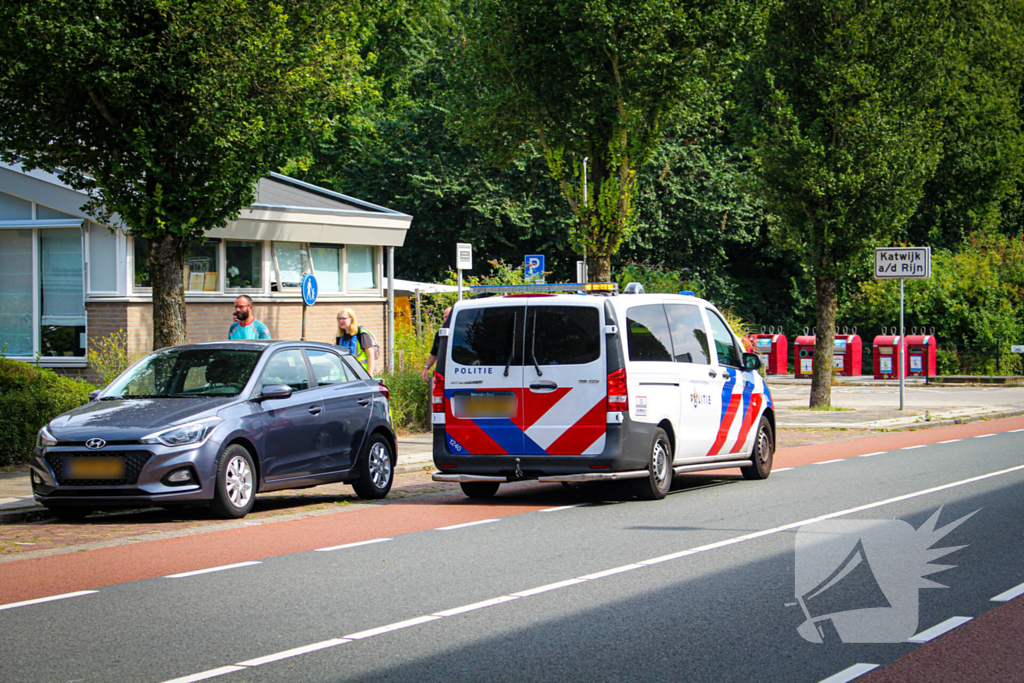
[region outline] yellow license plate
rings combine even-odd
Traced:
[[[514,394],[507,393],[499,394],[462,394],[456,396],[456,412],[459,417],[476,418],[510,418],[515,415],[516,407],[516,398]]]
[[[125,478],[125,463],[123,457],[65,457],[62,464],[64,479],[109,479],[114,480]]]

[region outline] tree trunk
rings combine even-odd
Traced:
[[[153,350],[186,343],[186,315],[183,276],[185,246],[179,237],[166,234],[150,239],[149,267],[152,286],[153,314]]]
[[[604,255],[595,255],[588,258],[588,279],[592,282],[611,282],[610,256]]]
[[[831,390],[833,371],[836,305],[836,282],[833,276],[821,276],[815,278],[816,300],[816,314],[817,318],[812,380],[810,399],[810,407],[831,407]]]

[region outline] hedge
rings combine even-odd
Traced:
[[[27,462],[33,450],[38,430],[57,415],[86,403],[89,393],[96,388],[82,381],[63,377],[50,370],[0,357],[0,466]]]

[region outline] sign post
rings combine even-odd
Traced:
[[[545,284],[544,280],[545,266],[545,255],[526,255],[524,259],[524,275],[527,280],[533,279],[536,284]]]
[[[931,247],[906,247],[884,248],[875,248],[874,261],[874,278],[879,279],[900,279],[900,307],[898,372],[900,381],[900,410],[904,410],[904,393],[906,368],[905,353],[904,301],[904,279],[931,279]]]
[[[315,303],[318,291],[318,285],[315,276],[311,274],[308,274],[303,278],[301,287],[304,306],[302,311],[301,336],[302,341],[306,341],[306,331],[307,309]]]
[[[468,243],[457,243],[457,255],[456,262],[458,274],[458,300],[461,301],[463,297],[463,281],[462,270],[472,270],[472,245]]]

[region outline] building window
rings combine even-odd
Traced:
[[[348,273],[347,282],[349,290],[368,290],[377,288],[376,247],[370,246],[347,246],[347,257]]]
[[[343,291],[343,275],[344,247],[325,245],[312,245],[311,251],[313,266],[319,291],[327,293],[337,293]]]
[[[257,241],[232,241],[225,241],[226,261],[226,288],[231,289],[262,290],[262,266],[263,260],[262,243]]]
[[[149,254],[150,248],[148,238],[136,237],[133,240],[133,254],[134,286],[137,288],[148,288],[152,287],[149,270]]]
[[[6,356],[31,356],[33,352],[33,267],[32,230],[0,230],[0,290],[3,294],[0,298],[0,348]]]
[[[218,278],[219,274],[219,240],[213,241],[209,240],[204,242],[197,242],[192,244],[185,254],[183,278],[185,292],[215,292],[219,290]]]
[[[272,291],[299,291],[304,275],[312,273],[308,244],[302,243],[273,242],[273,251],[274,279],[272,285]]]
[[[40,321],[40,356],[85,356],[85,324],[82,229],[76,228],[65,229],[47,229],[39,231],[40,245],[39,287]]]
[[[93,292],[116,293],[118,289],[117,280],[117,263],[118,241],[117,235],[109,230],[106,226],[91,223],[89,227],[89,290]]]

